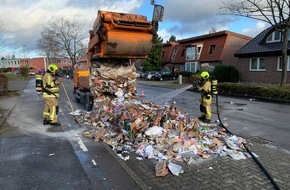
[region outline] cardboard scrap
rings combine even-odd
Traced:
[[[162,177],[167,175],[168,174],[168,170],[166,165],[166,161],[164,160],[160,160],[160,162],[159,160],[155,166],[155,175],[159,177],[162,176]]]
[[[91,81],[92,93],[96,95],[93,111],[86,112],[76,115],[77,122],[84,123],[89,129],[82,134],[89,138],[95,138],[95,141],[103,141],[111,146],[123,160],[129,159],[129,154],[135,152],[139,158],[157,159],[158,160],[162,159],[170,161],[183,161],[189,164],[199,160],[213,158],[217,156],[224,156],[228,155],[234,159],[241,159],[245,149],[240,144],[246,140],[227,133],[224,129],[216,124],[208,124],[200,123],[196,117],[190,118],[185,111],[177,108],[174,102],[170,105],[158,105],[151,102],[145,102],[141,99],[137,97],[136,90],[135,71],[133,66],[126,67],[107,64],[92,69]],[[156,165],[156,176],[161,176],[166,175],[166,170],[163,162]],[[174,170],[174,175],[179,175],[182,169],[172,163],[168,169]]]

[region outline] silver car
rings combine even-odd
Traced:
[[[152,80],[152,78],[156,73],[156,71],[151,71],[147,73],[146,78],[148,80]]]

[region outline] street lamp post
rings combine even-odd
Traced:
[[[47,69],[47,62],[45,54],[44,56],[44,66],[45,72]]]

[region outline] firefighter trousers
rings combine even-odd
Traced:
[[[212,113],[211,112],[211,106],[212,100],[210,96],[210,99],[202,98],[200,105],[201,117],[205,118],[206,119],[211,120]]]
[[[52,123],[57,123],[58,121],[58,102],[56,97],[44,97],[43,100],[44,98],[44,103],[43,118],[49,120],[51,124]]]

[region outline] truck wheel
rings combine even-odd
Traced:
[[[87,111],[92,111],[93,105],[93,100],[91,96],[89,95],[86,96],[85,107]]]

